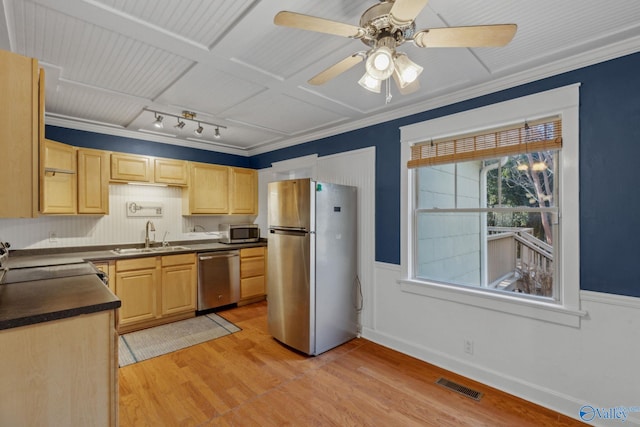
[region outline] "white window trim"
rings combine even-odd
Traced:
[[[401,127],[401,234],[404,243],[401,247],[401,265],[404,279],[398,281],[402,291],[432,297],[579,328],[581,318],[587,313],[580,310],[579,204],[579,83],[568,86],[502,102],[455,114]],[[417,143],[494,128],[520,121],[530,120],[559,114],[562,118],[563,138],[561,177],[559,190],[562,198],[561,212],[562,220],[560,228],[561,241],[559,247],[561,263],[559,270],[561,285],[558,304],[468,287],[441,284],[413,279],[412,252],[413,239],[409,237],[413,235],[413,198],[415,181],[414,177],[415,171],[406,168],[410,155],[410,147]]]

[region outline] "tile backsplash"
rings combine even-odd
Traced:
[[[0,240],[11,242],[11,249],[28,249],[138,243],[144,243],[146,221],[151,220],[154,224],[156,231],[149,236],[158,241],[162,241],[164,234],[169,242],[176,241],[210,239],[218,236],[205,232],[217,232],[219,223],[231,223],[254,222],[255,216],[182,216],[182,189],[174,187],[164,187],[118,184],[111,184],[109,189],[110,197],[110,215],[42,216],[32,219],[0,219]],[[127,216],[127,202],[161,202],[163,206],[162,216]]]

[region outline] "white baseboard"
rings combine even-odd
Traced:
[[[414,344],[370,329],[364,328],[362,332],[362,337],[376,343],[461,375],[550,409],[575,419],[579,419],[579,408],[586,403],[570,396],[561,394],[549,389],[485,368],[451,356],[436,350]],[[624,424],[631,425],[640,425],[629,417]]]

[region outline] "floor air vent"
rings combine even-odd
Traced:
[[[480,400],[483,394],[480,392],[451,381],[444,378],[441,378],[436,381],[436,384],[440,385],[446,388],[458,393],[475,400]]]

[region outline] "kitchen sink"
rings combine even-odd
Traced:
[[[113,253],[119,255],[125,255],[147,253],[169,252],[183,250],[188,250],[191,248],[184,246],[159,246],[161,247],[141,248],[118,248],[110,251]]]
[[[159,252],[167,251],[186,250],[190,250],[190,248],[185,246],[168,246],[164,247],[157,247],[151,248],[152,251]]]

